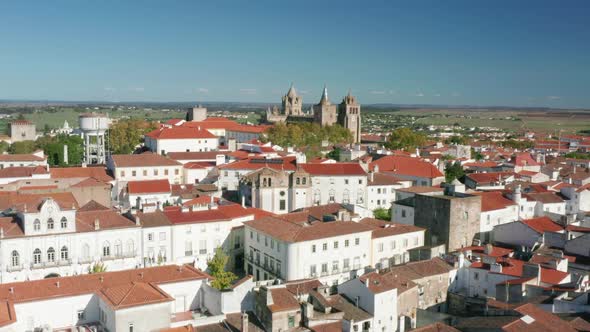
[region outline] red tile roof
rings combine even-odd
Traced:
[[[0,195],[0,210],[5,210],[9,208],[15,209],[18,211],[22,211],[26,210],[30,212],[34,212],[38,211],[42,204],[46,199],[51,198],[58,204],[61,209],[67,210],[76,209],[78,208],[78,204],[75,198],[71,192],[51,193],[36,194],[28,193],[19,193],[11,192],[4,195]]]
[[[371,170],[378,166],[380,172],[389,171],[400,175],[421,177],[424,178],[435,178],[442,177],[445,175],[432,164],[419,158],[408,157],[396,155],[389,155],[391,156],[386,156],[370,163],[369,168]]]
[[[301,168],[306,172],[312,175],[321,176],[363,176],[367,174],[362,167],[357,163],[342,163],[320,164],[315,163],[311,164],[300,164]]]
[[[12,162],[10,161],[19,162],[21,161],[26,162],[40,161],[45,161],[46,159],[33,154],[0,154],[0,161],[5,162]]]
[[[521,220],[522,223],[528,226],[532,229],[539,233],[550,232],[559,232],[564,230],[564,227],[552,221],[549,217],[544,216],[530,219]]]
[[[486,184],[495,183],[500,180],[504,180],[515,175],[511,172],[489,172],[487,173],[473,173],[465,174],[468,178],[479,184]]]
[[[231,219],[227,217],[228,216],[217,209],[206,210],[200,211],[190,211],[184,212],[179,208],[175,207],[173,208],[168,208],[163,212],[165,216],[169,219],[172,224],[193,223],[204,223],[215,222],[228,221]]]
[[[219,155],[225,155],[229,153],[229,151],[203,151],[199,152],[170,152],[166,155],[171,159],[176,160],[188,160],[203,161],[201,160],[215,161],[218,154]]]
[[[219,169],[226,170],[224,169],[235,170],[255,170],[267,167],[277,170],[296,171],[296,157],[290,157],[276,158],[272,159],[258,158],[250,158],[226,164],[219,166]]]
[[[142,305],[152,304],[173,301],[173,298],[155,285],[142,282],[132,282],[130,283],[116,286],[100,290],[99,295],[112,309],[117,310]]]
[[[154,180],[134,181],[130,181],[127,183],[128,193],[131,194],[144,194],[149,193],[153,194],[158,193],[167,193],[171,192],[170,184],[167,179],[163,180]]]
[[[543,203],[543,204],[562,203],[564,202],[563,198],[562,198],[555,193],[551,192],[539,192],[535,193],[531,193],[523,194],[523,196],[532,201],[535,201]]]
[[[175,126],[170,128],[166,127],[156,129],[144,135],[157,140],[164,139],[211,139],[218,138],[207,130],[191,127],[179,126]]]
[[[504,248],[496,246],[492,246],[491,249],[492,249],[489,253],[485,253],[485,247],[483,246],[470,246],[468,247],[464,247],[458,250],[458,251],[462,252],[471,251],[472,253],[489,256],[492,257],[503,257],[507,256],[513,252],[514,250],[506,248]]]
[[[178,162],[157,154],[151,153],[147,153],[128,155],[112,155],[111,157],[113,161],[115,167],[143,167],[166,166],[178,166],[182,164]]]
[[[300,305],[298,301],[293,294],[286,289],[287,288],[273,288],[269,290],[271,294],[273,303],[267,306],[271,312],[292,311],[300,309]]]
[[[169,265],[154,267],[120,271],[91,274],[86,274],[75,276],[44,279],[31,281],[0,284],[0,299],[18,303],[43,300],[92,293],[96,293],[104,289],[120,286],[127,285],[133,282],[151,283],[156,284],[205,279],[210,279],[210,276],[188,265],[183,266]],[[57,284],[59,281],[59,288]]]
[[[99,167],[69,167],[55,168],[53,167],[49,170],[51,178],[82,178],[86,177],[93,178],[100,181],[105,182],[109,182],[114,180],[113,177],[108,174],[106,168],[103,166]]]
[[[350,234],[356,234],[366,232],[371,232],[372,228],[366,225],[350,221],[336,221],[326,222],[318,221],[310,223],[301,223],[287,221],[289,214],[279,216],[281,218],[273,217],[268,217],[245,222],[245,225],[279,240],[286,242],[301,242],[314,240]]]
[[[361,220],[360,219],[360,223],[368,226],[373,228],[372,234],[372,238],[379,238],[398,235],[403,234],[417,232],[425,232],[426,229],[422,228],[412,225],[390,222],[372,218],[365,218]]]
[[[507,332],[517,332],[532,331],[547,332],[551,331],[570,332],[576,332],[576,330],[565,321],[553,314],[544,310],[533,304],[529,303],[516,308],[515,310],[526,318],[520,318],[502,327],[503,330]]]
[[[11,167],[0,169],[0,178],[8,178],[27,177],[31,177],[34,175],[49,174],[45,166],[26,166],[22,167],[18,167]]]
[[[479,192],[473,193],[482,196],[481,202],[482,201],[481,211],[486,212],[503,209],[510,206],[517,205],[513,201],[508,199],[503,196],[501,192],[493,191],[491,192]]]

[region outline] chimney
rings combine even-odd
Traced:
[[[94,228],[95,230],[99,230],[100,228],[100,223],[98,218],[96,218],[94,222]]]
[[[135,222],[136,226],[140,226],[141,225],[140,221],[140,217],[138,216],[136,216]]]
[[[0,238],[4,238],[4,229],[2,228],[0,228]]]
[[[104,281],[104,277],[102,275],[99,277],[99,281],[102,283]]]
[[[374,180],[374,172],[375,171],[369,173],[370,180],[369,178],[370,182],[373,182]]]
[[[241,204],[243,208],[247,207],[245,205],[245,196],[242,196],[241,199]]]
[[[248,332],[249,319],[247,313],[243,312],[241,316],[241,332]]]
[[[13,294],[14,294],[14,287],[10,287],[9,290],[10,293]]]
[[[59,288],[60,288],[60,281],[57,281],[56,283],[56,287]]]

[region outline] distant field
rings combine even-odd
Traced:
[[[409,115],[419,117],[415,123],[430,125],[451,125],[455,123],[468,127],[481,127],[485,126],[494,127],[511,131],[525,129],[550,132],[558,130],[562,130],[566,132],[576,132],[580,130],[590,128],[590,111],[529,111],[507,110],[456,110],[446,109],[442,110],[424,109],[416,109],[414,110],[403,110],[395,112],[395,114],[404,115]]]

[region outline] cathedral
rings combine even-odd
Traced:
[[[303,102],[302,97],[300,97],[292,84],[287,94],[282,97],[282,101],[280,109],[276,106],[267,109],[266,116],[266,121],[270,123],[285,122],[300,122],[304,121],[317,123],[323,126],[338,124],[350,130],[356,143],[360,142],[361,128],[361,122],[360,105],[355,98],[350,92],[345,96],[340,104],[332,104],[328,97],[327,89],[325,86],[320,100],[318,104],[312,106],[308,112],[303,111]]]

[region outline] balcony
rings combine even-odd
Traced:
[[[10,265],[6,267],[7,272],[13,272],[20,271],[24,269],[24,266],[22,264],[14,266]]]
[[[31,263],[30,268],[33,269],[41,269],[54,267],[61,266],[67,266],[72,264],[71,260],[70,259],[66,259],[64,260],[52,261],[37,263]]]

